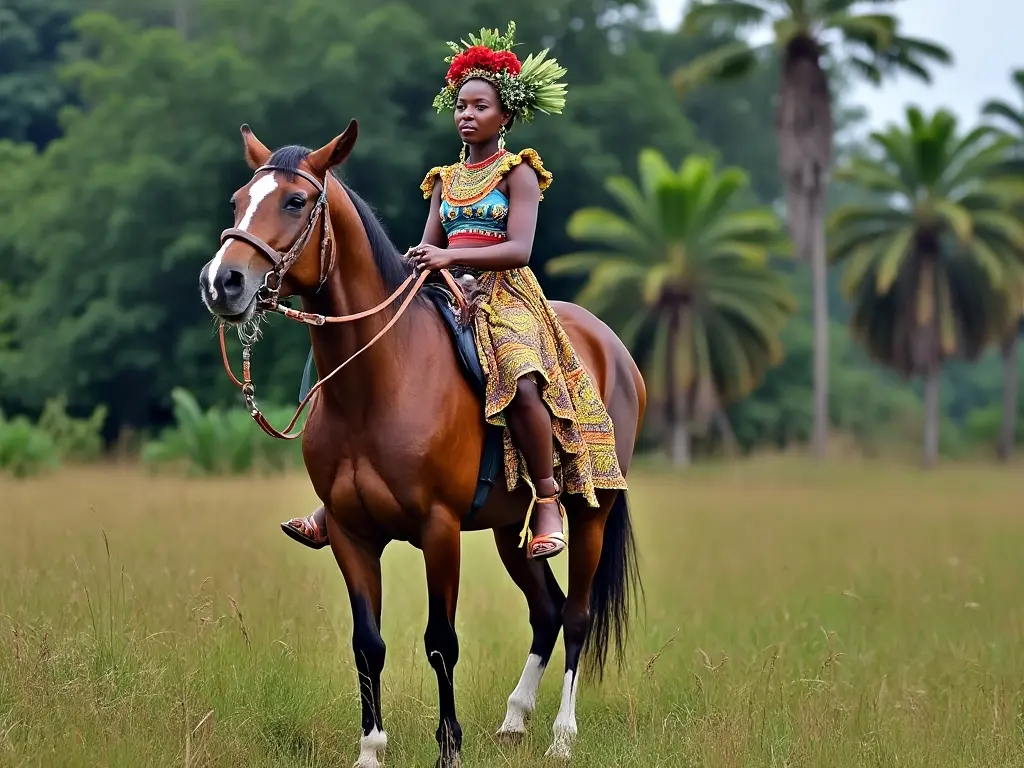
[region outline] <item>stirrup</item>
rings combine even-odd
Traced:
[[[284,533],[294,540],[314,550],[322,549],[329,544],[329,539],[325,530],[322,534],[314,519],[312,514],[308,516],[293,518],[280,524]]]
[[[527,559],[544,560],[559,554],[567,548],[567,539],[563,530],[531,537],[527,550]],[[540,503],[548,503],[553,502],[557,504],[561,520],[564,521],[566,516],[565,510],[560,500],[561,488],[552,496],[538,497],[535,488],[530,484],[533,496],[529,505],[520,538],[519,546],[522,547],[525,541],[534,507]]]

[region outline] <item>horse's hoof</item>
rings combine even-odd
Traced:
[[[460,755],[456,755],[449,757],[439,757],[435,764],[435,768],[461,768],[462,764]]]
[[[571,760],[572,754],[572,745],[566,740],[557,740],[550,745],[545,754],[545,758],[567,762]]]
[[[525,740],[525,731],[502,730],[495,733],[495,741],[502,746],[519,746]]]

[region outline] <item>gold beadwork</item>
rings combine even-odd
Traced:
[[[501,180],[507,166],[503,160],[508,153],[504,150],[500,150],[489,158],[480,163],[470,164],[461,161],[453,167],[450,179],[444,191],[446,199],[452,204],[471,205],[493,190]]]
[[[543,165],[540,157],[534,149],[526,148],[516,153],[507,151],[498,153],[496,158],[488,158],[487,163],[493,161],[496,166],[493,170],[497,177],[489,188],[482,187],[481,198],[495,188],[501,177],[517,165],[524,162],[532,167],[537,174],[541,194],[539,200],[544,200],[544,193],[552,183],[552,175]],[[424,198],[430,199],[436,183],[440,179],[442,197],[451,205],[460,205],[475,202],[480,198],[469,200],[456,200],[449,196],[449,191],[453,178],[460,167],[460,163],[446,166],[435,166],[428,171],[421,183],[420,188]]]

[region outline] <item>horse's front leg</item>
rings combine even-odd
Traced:
[[[454,671],[459,655],[458,637],[454,626],[460,574],[460,526],[458,518],[447,511],[437,510],[425,524],[421,541],[425,561],[428,598],[428,622],[424,637],[428,660],[437,675],[439,702],[439,725],[436,733],[440,754],[437,764],[438,768],[457,768],[461,763],[462,730],[456,715],[454,688]]]
[[[327,523],[330,545],[344,577],[349,594],[353,621],[352,644],[358,676],[362,711],[360,753],[354,768],[381,768],[380,760],[387,745],[387,736],[383,726],[380,697],[380,683],[385,661],[385,644],[380,633],[381,611],[381,557],[383,546],[369,543],[353,537],[337,524],[333,515],[327,514]]]

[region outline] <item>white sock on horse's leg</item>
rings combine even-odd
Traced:
[[[380,768],[381,764],[380,759],[386,749],[387,741],[387,734],[374,727],[370,732],[360,738],[360,754],[353,768]]]
[[[567,670],[564,677],[560,708],[553,725],[553,741],[546,753],[546,757],[553,757],[567,759],[571,757],[572,745],[578,732],[575,711],[578,676],[573,670]]]
[[[504,721],[498,731],[499,735],[505,734],[514,735],[526,734],[526,720],[533,712],[535,708],[537,691],[545,670],[546,666],[539,655],[531,653],[528,657],[520,678],[517,685],[507,700],[507,711]]]

